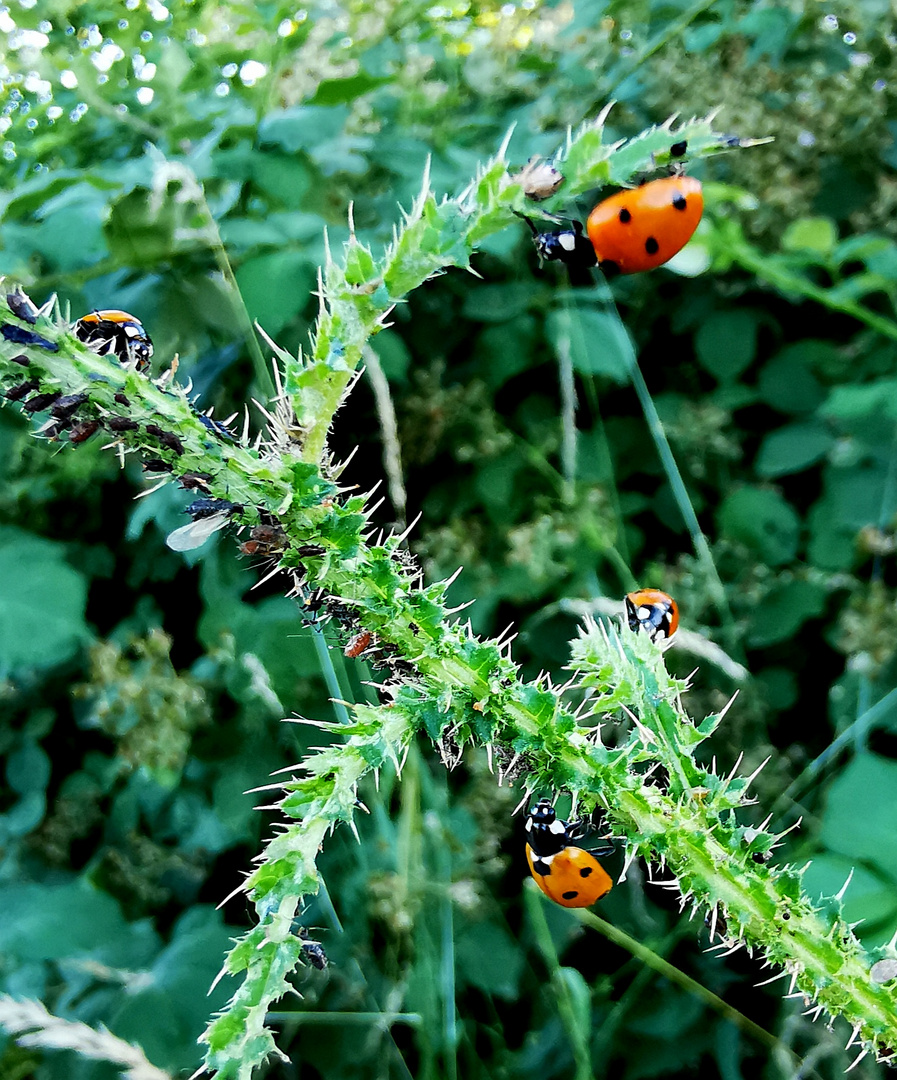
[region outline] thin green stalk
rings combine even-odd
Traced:
[[[589,1042],[590,1016],[583,1016],[576,1008],[570,987],[565,979],[546,918],[540,893],[533,887],[525,889],[525,901],[527,914],[535,936],[536,943],[548,966],[552,990],[556,997],[558,1013],[569,1043],[575,1066],[575,1080],[593,1080]]]
[[[304,1012],[290,1011],[284,1012],[272,1011],[267,1015],[270,1021],[276,1023],[288,1023],[293,1026],[312,1025],[344,1025],[348,1026],[369,1025],[381,1028],[385,1033],[393,1024],[402,1023],[417,1028],[422,1022],[422,1017],[418,1013],[398,1012]]]
[[[333,708],[340,723],[347,724],[351,721],[345,705],[346,694],[342,687],[334,666],[330,647],[323,627],[312,625],[312,638],[317,658],[330,695]]]
[[[687,991],[719,1015],[727,1019],[765,1046],[771,1048],[781,1048],[780,1040],[765,1029],[663,958],[654,950],[644,945],[617,927],[587,910],[576,910],[576,917],[585,925],[599,932],[610,941],[629,952],[649,968]]]
[[[742,238],[728,238],[724,251],[741,267],[785,293],[801,296],[814,301],[829,309],[852,317],[891,340],[897,340],[897,322],[874,312],[856,301],[838,297],[835,290],[818,286],[784,265],[779,257],[765,255]]]

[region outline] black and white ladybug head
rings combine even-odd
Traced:
[[[565,835],[567,830],[567,824],[558,818],[555,808],[548,799],[543,799],[531,807],[528,813],[525,826],[527,832],[547,832],[559,836]]]
[[[566,822],[558,818],[555,809],[549,799],[543,799],[529,809],[525,825],[528,843],[536,853],[542,856],[550,856],[568,845],[568,827]]]
[[[534,245],[541,261],[559,261],[570,267],[579,268],[589,268],[597,265],[597,257],[593,246],[589,238],[583,234],[583,227],[581,222],[573,220],[568,228],[544,232],[534,232]]]

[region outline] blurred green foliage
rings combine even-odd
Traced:
[[[619,596],[637,582],[673,592],[689,628],[707,633],[753,672],[713,743],[721,764],[775,755],[755,791],[780,828],[805,815],[783,858],[805,863],[808,889],[832,894],[855,867],[845,904],[870,944],[895,932],[894,720],[887,710],[823,768],[800,774],[893,687],[897,666],[897,422],[894,342],[897,337],[897,49],[884,0],[770,2],[396,2],[287,5],[128,0],[123,6],[52,0],[0,9],[7,50],[0,73],[0,265],[42,302],[55,290],[74,317],[97,306],[131,309],[220,417],[267,393],[266,349],[251,329],[255,319],[287,349],[305,345],[316,310],[316,267],[348,234],[349,205],[360,237],[377,248],[417,192],[428,157],[435,189],[457,192],[515,123],[509,152],[523,163],[612,100],[615,135],[723,104],[720,122],[745,138],[773,135],[777,141],[693,166],[707,192],[705,222],[673,268],[576,291],[536,264],[526,229],[491,238],[472,275],[449,274],[417,291],[375,342],[396,409],[409,514],[424,513],[411,542],[431,579],[466,567],[451,592],[481,632],[519,625],[515,654],[531,672],[562,669],[576,622],[563,601]],[[303,756],[309,729],[279,723],[283,715],[333,716],[314,635],[272,582],[251,593],[258,573],[224,541],[183,558],[163,546],[189,497],[164,490],[132,504],[143,482],[90,442],[75,451],[36,444],[24,419],[9,408],[0,413],[0,742],[3,748],[0,987],[139,1043],[153,1062],[174,1072],[198,1065],[197,1037],[228,986],[205,998],[230,937],[249,917],[239,897],[213,910],[239,883],[272,819],[245,793]],[[841,1075],[844,1040],[799,1017],[801,1004],[758,989],[750,961],[704,956],[701,928],[685,924],[635,866],[601,912],[779,1037],[773,1052],[555,907],[540,910],[548,935],[521,900],[524,871],[516,789],[500,788],[480,758],[450,773],[414,749],[401,780],[366,789],[363,843],[337,832],[320,858],[327,889],[304,915],[332,962],[297,979],[302,1002],[284,1002],[280,1043],[293,1063],[271,1065],[270,1077],[559,1077],[793,1076],[795,1050],[810,1077]],[[707,561],[697,557],[632,390],[614,297],[725,586],[722,605]],[[365,491],[381,478],[381,416],[364,380],[338,416],[332,443],[337,458],[362,446],[345,479]],[[64,1054],[28,1052],[0,1045],[0,1072],[18,1078],[104,1080],[108,1067]],[[716,711],[734,688],[706,663],[692,693],[694,714]],[[365,697],[366,662],[347,662],[327,630],[343,696]],[[695,665],[674,650],[670,663],[683,675]]]

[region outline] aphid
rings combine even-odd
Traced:
[[[36,379],[32,379],[14,386],[7,390],[4,395],[6,399],[14,402],[22,400],[25,396],[39,387],[39,381]]]
[[[648,634],[652,641],[670,639],[675,633],[679,623],[679,612],[677,602],[666,593],[657,589],[643,589],[628,594],[624,601],[625,614],[630,628],[634,631],[643,630]]]
[[[364,630],[357,634],[349,641],[344,650],[344,655],[348,658],[356,658],[362,654],[370,645],[374,635],[370,631]]]
[[[301,941],[306,960],[314,967],[318,970],[325,970],[329,963],[329,960],[325,951],[321,944],[309,938],[309,932],[306,927],[300,926],[298,930],[298,935]]]
[[[84,315],[74,324],[75,336],[93,351],[101,355],[113,354],[123,365],[133,361],[138,372],[146,372],[150,367],[150,359],[153,354],[153,344],[143,326],[133,315],[119,309],[101,309]]]
[[[48,408],[58,399],[62,397],[61,392],[55,391],[41,394],[38,394],[24,402],[22,407],[25,412],[32,413],[43,411]]]
[[[158,439],[160,443],[180,456],[185,452],[184,448],[180,440],[174,433],[166,431],[155,424],[146,424],[145,429],[146,433]]]
[[[51,352],[59,352],[59,346],[33,331],[28,330],[14,324],[5,324],[0,328],[3,338],[17,344],[39,346]]]
[[[209,483],[213,478],[210,474],[198,473],[185,473],[179,478],[179,482],[182,487],[187,490],[199,490],[209,492]]]
[[[143,470],[146,472],[171,472],[173,468],[170,464],[160,459],[149,459],[143,462]]]
[[[32,325],[36,323],[39,312],[37,308],[26,294],[18,287],[6,295],[7,302],[12,312],[18,317],[24,321]]]
[[[197,414],[197,418],[202,425],[219,438],[225,441],[234,442],[235,438],[228,428],[222,423],[204,414]]]
[[[224,499],[208,498],[200,498],[189,504],[184,511],[192,517],[194,521],[211,516],[218,513],[223,512],[233,515],[243,510],[242,504],[234,503]]]
[[[522,185],[525,197],[533,201],[543,201],[556,193],[564,182],[564,176],[554,166],[538,157],[532,157],[520,171],[513,175],[512,179],[518,182]]]
[[[137,430],[139,426],[137,422],[128,417],[122,416],[114,416],[107,419],[107,424],[110,429],[115,432],[132,431]]]
[[[69,439],[71,443],[79,444],[85,441],[97,431],[101,425],[99,421],[95,420],[89,420],[73,425],[69,431]]]
[[[559,819],[549,799],[544,799],[529,809],[525,826],[527,833],[526,855],[531,873],[539,887],[550,899],[564,907],[589,907],[611,890],[612,880],[598,861],[597,855],[608,855],[614,850],[610,844],[589,852],[573,843],[583,836],[588,826],[581,822],[568,823]]]
[[[88,400],[88,395],[84,393],[68,395],[57,398],[51,409],[51,415],[59,419],[69,419],[73,414],[82,404]]]
[[[240,505],[223,499],[208,498],[196,500],[185,508],[185,512],[191,515],[193,521],[171,532],[166,539],[166,545],[172,550],[182,552],[193,550],[201,546],[214,533],[225,527],[233,516],[244,508]]]

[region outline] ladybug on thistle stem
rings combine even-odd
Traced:
[[[572,221],[569,227],[542,233],[527,218],[540,259],[562,261],[572,273],[581,273],[596,265],[607,274],[632,274],[652,269],[665,263],[680,251],[691,238],[697,228],[703,214],[703,195],[700,181],[681,172],[681,164],[675,164],[673,175],[646,182],[635,188],[622,190],[598,203],[588,216],[584,236],[581,222]],[[670,158],[682,158],[687,148],[683,140],[670,148]]]
[[[149,370],[153,349],[152,341],[141,323],[132,315],[120,309],[103,309],[91,312],[78,319],[74,326],[75,336],[93,351],[101,355],[112,354],[123,364],[133,362],[139,372],[144,373]]]
[[[613,881],[598,861],[598,857],[613,853],[613,845],[606,844],[597,849],[587,850],[575,844],[588,830],[586,823],[580,821],[568,823],[558,818],[550,800],[543,799],[529,809],[525,825],[527,834],[526,855],[531,874],[542,892],[557,904],[569,908],[590,906],[609,892]]]

